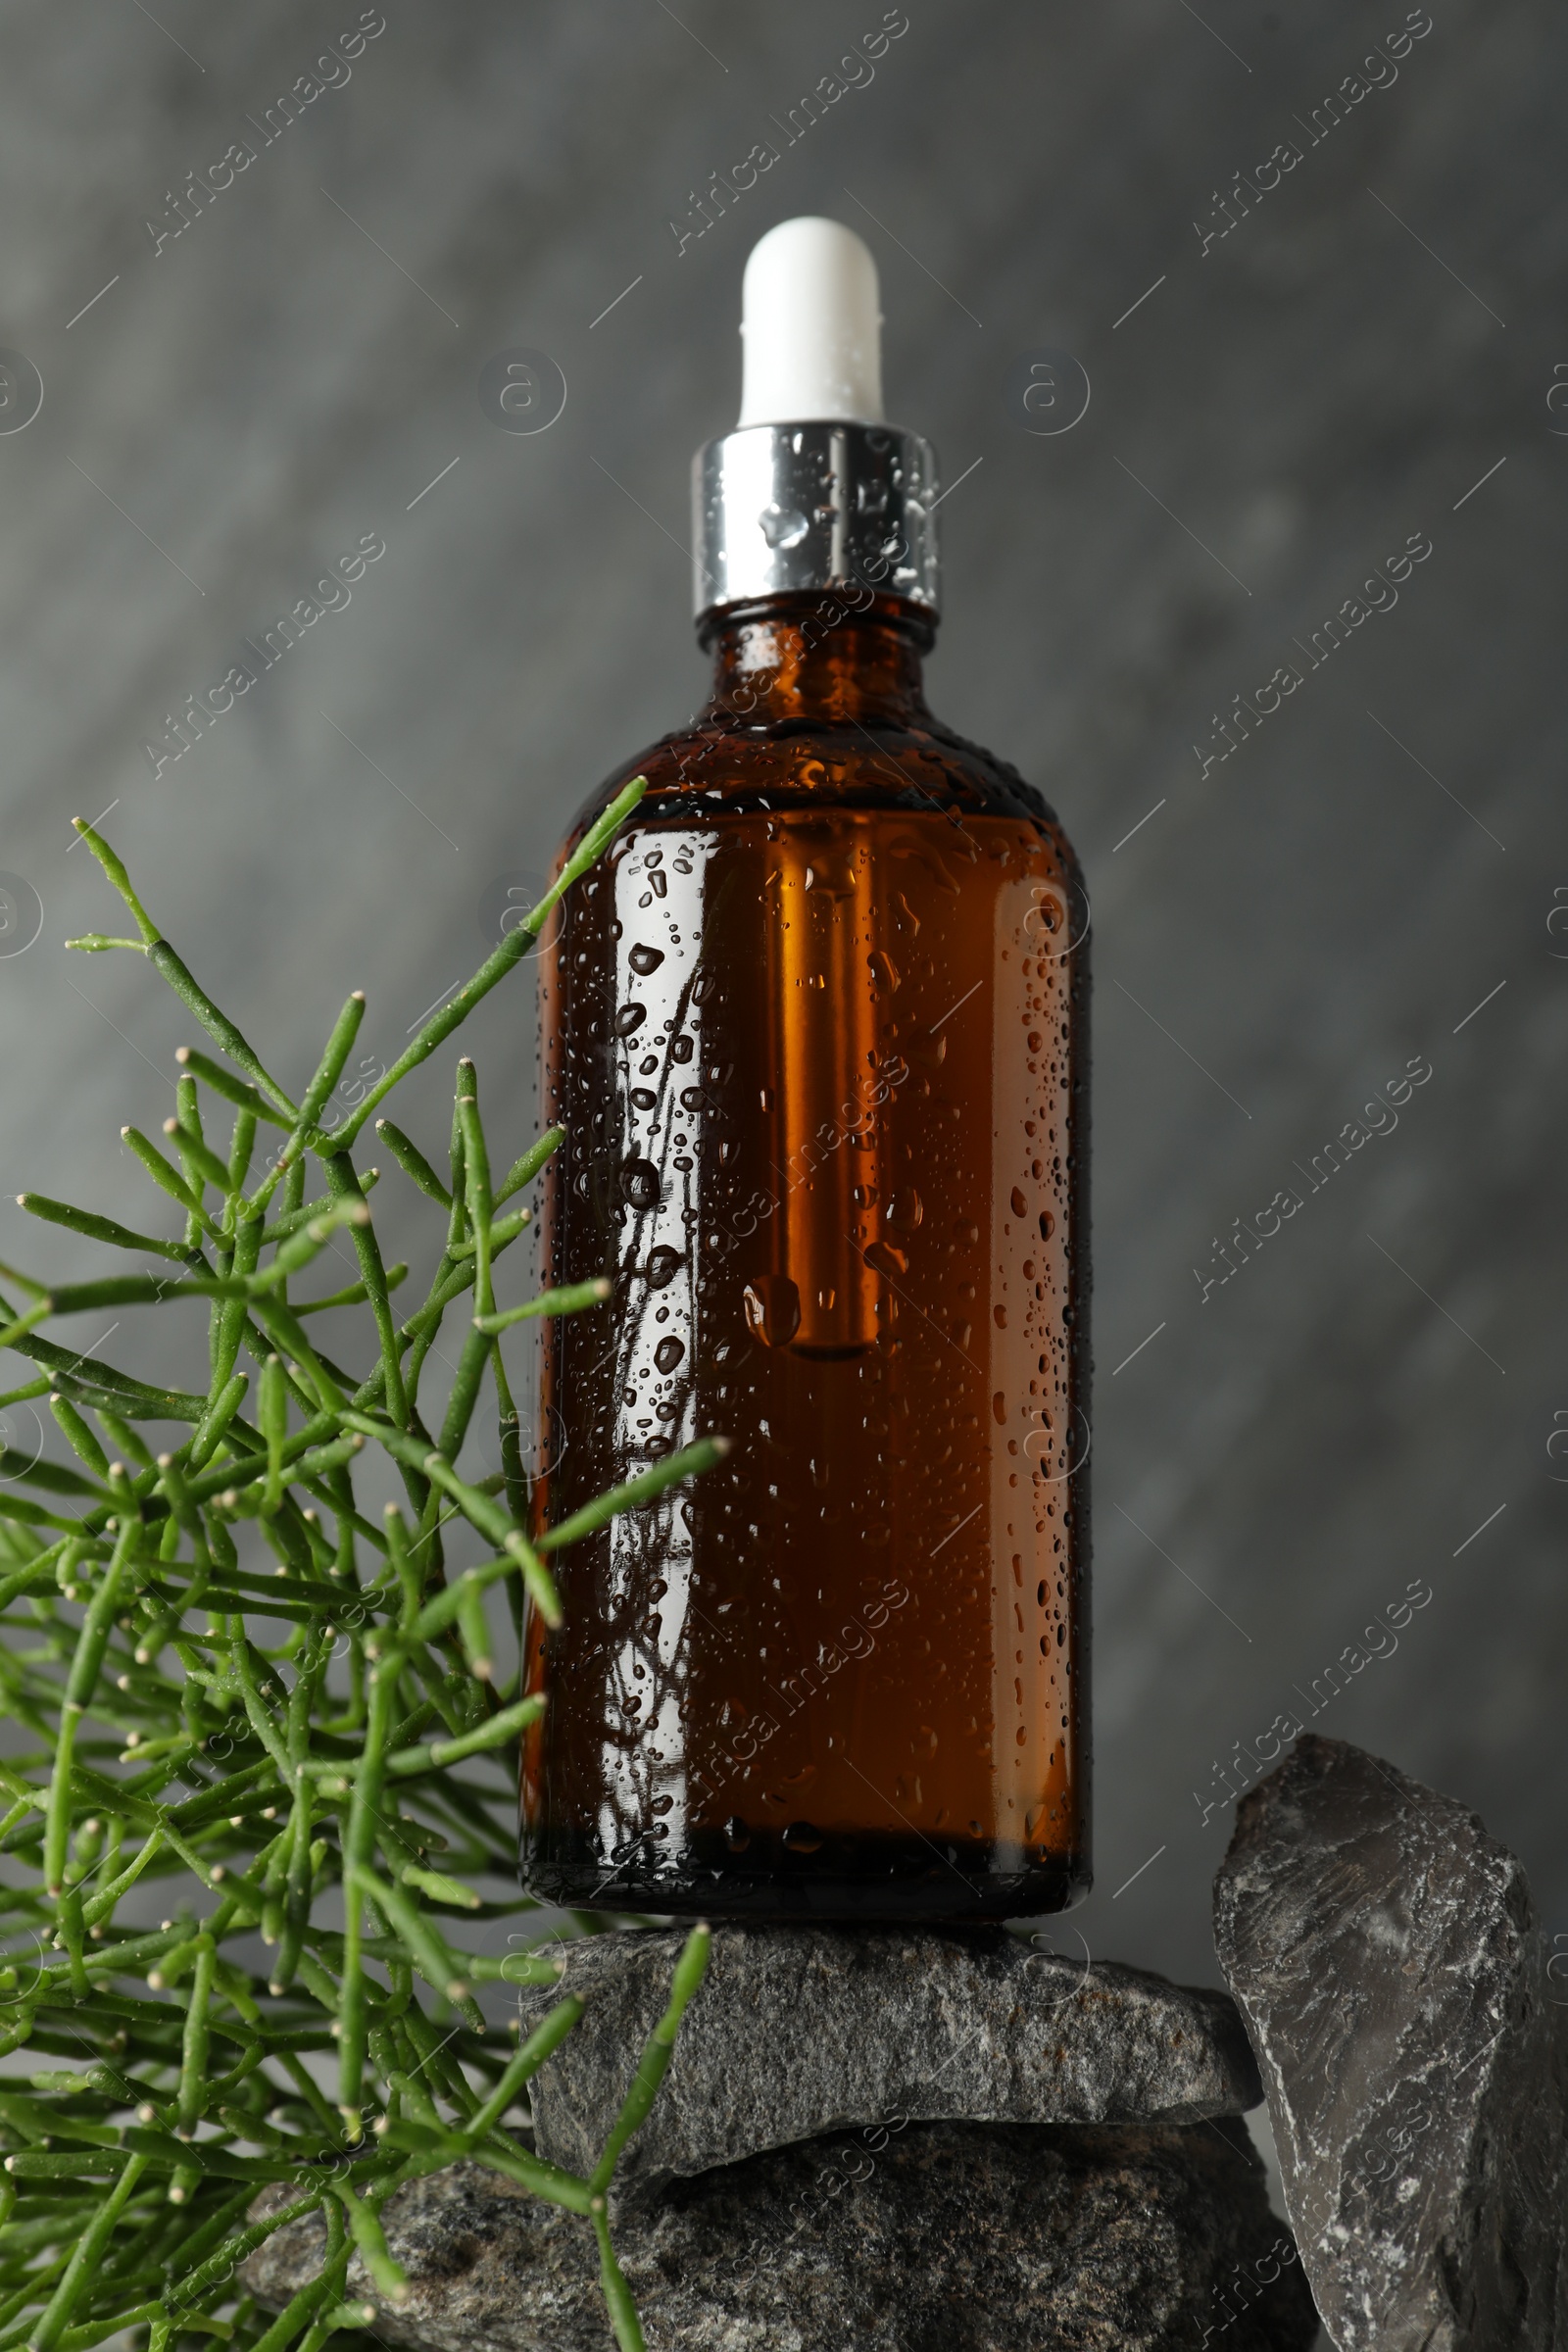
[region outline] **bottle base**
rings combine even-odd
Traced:
[[[1068,1910],[1088,1894],[1093,1879],[1086,1857],[1023,1858],[1018,1847],[954,1839],[939,1847],[919,1837],[832,1837],[814,1853],[792,1852],[771,1837],[751,1841],[770,1849],[764,1857],[734,1853],[721,1834],[698,1833],[679,1856],[662,1856],[644,1839],[618,1861],[577,1833],[523,1833],[518,1866],[524,1890],[564,1908],[735,1920],[836,1924],[979,1924]]]

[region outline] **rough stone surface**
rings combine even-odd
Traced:
[[[849,2126],[893,2120],[1040,2123],[1186,2123],[1244,2111],[1261,2102],[1261,2086],[1239,2015],[1224,1992],[1187,1988],[1121,1965],[1067,1960],[1008,1935],[718,1926],[704,1990],[689,2011],[654,2112],[627,2147],[616,2180],[620,2201],[646,2196],[664,2182]],[[636,2052],[664,2006],[682,1934],[662,1930],[609,1935],[568,1945],[563,1986],[527,1997],[541,2012],[566,1988],[586,1997],[586,2017],[530,2086],[539,2153],[572,2171],[590,2173],[627,2089]]]
[[[1522,1867],[1473,1814],[1352,1745],[1307,1736],[1283,1766],[1245,1799],[1215,1891],[1217,1948],[1262,2063],[1290,2215],[1324,2321],[1341,2352],[1542,2352],[1568,2344],[1568,2269],[1563,2260],[1565,2163],[1563,2012],[1552,2005],[1540,1932]]]
[[[615,2243],[653,2352],[1192,2352],[1213,2340],[1230,2352],[1306,2352],[1317,2321],[1282,2226],[1268,2213],[1257,2159],[1225,2136],[1227,2127],[1080,2128],[923,2125],[870,2147],[866,2135],[790,2148],[676,2184],[653,2210],[626,2218]],[[376,2335],[426,2352],[601,2352],[611,2338],[587,2222],[533,2200],[497,2175],[465,2164],[405,2188],[383,2211],[390,2246],[409,2271],[411,2299],[398,2311],[381,2304],[356,2256],[347,2292],[377,2304]],[[260,2301],[277,2308],[315,2274],[324,2238],[318,2218],[285,2227],[245,2267]]]

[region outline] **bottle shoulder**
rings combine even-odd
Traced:
[[[922,710],[913,717],[852,719],[799,718],[759,725],[702,718],[658,739],[635,758],[617,765],[584,804],[571,828],[572,841],[634,776],[643,775],[649,784],[638,821],[723,817],[845,808],[900,813],[938,812],[960,820],[993,817],[1026,823],[1052,844],[1066,878],[1079,878],[1078,860],[1056,812],[1012,765]]]

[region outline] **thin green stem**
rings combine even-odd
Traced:
[[[538,1317],[558,1317],[578,1313],[606,1301],[612,1295],[613,1285],[608,1277],[595,1277],[583,1282],[547,1291],[524,1304],[503,1312],[478,1312],[474,1318],[476,1327],[484,1334],[498,1334],[522,1320]]]
[[[589,2183],[595,2194],[605,2193],[626,2142],[646,2120],[670,2062],[684,2013],[700,1987],[711,1957],[711,1929],[702,1922],[687,1936],[673,1975],[669,2002],[646,2040],[633,2081]]]
[[[374,1085],[349,1119],[326,1139],[327,1149],[346,1150],[385,1097],[461,1025],[474,1006],[526,956],[549,914],[567,887],[593,864],[647,790],[646,778],[637,777],[628,784],[590,828],[557,879],[531,912],[507,937],[453,999],[421,1028],[411,1045]]]
[[[492,1585],[558,1624],[562,1606],[536,1544],[519,1417],[496,1337],[511,1322],[598,1303],[604,1282],[568,1285],[497,1316],[493,1268],[532,1222],[529,1208],[500,1209],[539,1174],[563,1138],[549,1129],[494,1182],[472,1062],[459,1064],[447,1181],[390,1119],[376,1122],[390,1152],[445,1218],[427,1297],[400,1328],[389,1303],[406,1267],[386,1268],[348,1144],[382,1099],[497,984],[642,795],[640,779],[590,828],[526,926],[433,1019],[341,1129],[319,1129],[361,1026],[363,999],[350,998],[297,1104],[166,940],[102,834],[79,827],[141,935],[120,944],[146,954],[223,1056],[183,1047],[166,1151],[129,1126],[123,1139],[179,1219],[170,1239],[36,1192],[19,1197],[33,1217],[128,1256],[124,1272],[56,1287],[1,1267],[0,1337],[35,1368],[0,1404],[44,1398],[74,1462],[11,1446],[0,1464],[0,1699],[11,1733],[0,1766],[0,2352],[84,2352],[134,2327],[161,2352],[194,2329],[253,2352],[322,2352],[336,2331],[369,2326],[374,2308],[341,2299],[356,2252],[385,2305],[406,2292],[380,2215],[395,2185],[459,2159],[477,2160],[592,2225],[617,2341],[642,2341],[597,2188],[514,2143],[505,2119],[582,2013],[576,1997],[559,2000],[518,2050],[473,2000],[473,1986],[560,1984],[556,1953],[463,1949],[465,1929],[532,1905],[483,1900],[483,1877],[509,1873],[515,1748],[546,1701],[493,1691]],[[195,1390],[169,1388],[37,1336],[46,1316],[201,1300],[205,1369]],[[259,2317],[235,2271],[275,2230],[325,2205],[326,2250],[318,2277],[274,2319]],[[474,1295],[435,1446],[418,1412],[417,1384],[448,1305]],[[553,1530],[555,1547],[717,1458],[692,1447]],[[495,1381],[503,1468],[480,1479],[457,1471],[488,1369]],[[353,1235],[359,1280],[307,1301],[290,1290],[341,1231]],[[664,2045],[655,2031],[597,2180],[648,2108]],[[403,1475],[409,1504],[367,1516],[366,1467],[383,1456]],[[460,1513],[495,1555],[449,1577],[442,1544]],[[306,1318],[330,1308],[355,1318],[337,1363],[306,1335]],[[246,2220],[257,2189],[272,2185],[283,2200],[265,2221]],[[252,1172],[260,1128],[282,1132],[271,1164]],[[315,2072],[335,2048],[337,2106],[322,2095]],[[306,1201],[308,1155],[323,1163],[325,1197]],[[251,1425],[241,1349],[259,1366]]]

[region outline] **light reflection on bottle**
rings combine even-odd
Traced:
[[[772,1023],[767,1061],[782,1074],[775,1112],[776,1159],[782,1201],[772,1224],[774,1278],[793,1292],[779,1291],[772,1318],[782,1327],[772,1340],[808,1356],[843,1356],[874,1346],[881,1281],[865,1251],[876,1243],[879,1185],[876,1124],[866,1101],[877,1060],[878,967],[870,870],[870,821],[820,825],[797,820],[780,827],[767,879]]]
[[[703,888],[710,847],[698,836],[670,833],[632,843],[613,863],[616,970],[612,1053],[622,1148],[619,1219],[615,1225],[614,1451],[629,1464],[656,1459],[696,1438],[695,1374],[700,1343],[690,1252],[700,1245],[696,1165],[702,1119],[703,1021],[699,984]],[[615,1639],[608,1664],[600,1836],[609,1853],[649,1836],[677,1852],[686,1839],[687,1808],[683,1766],[691,1545],[677,1492],[611,1523],[608,1596]]]

